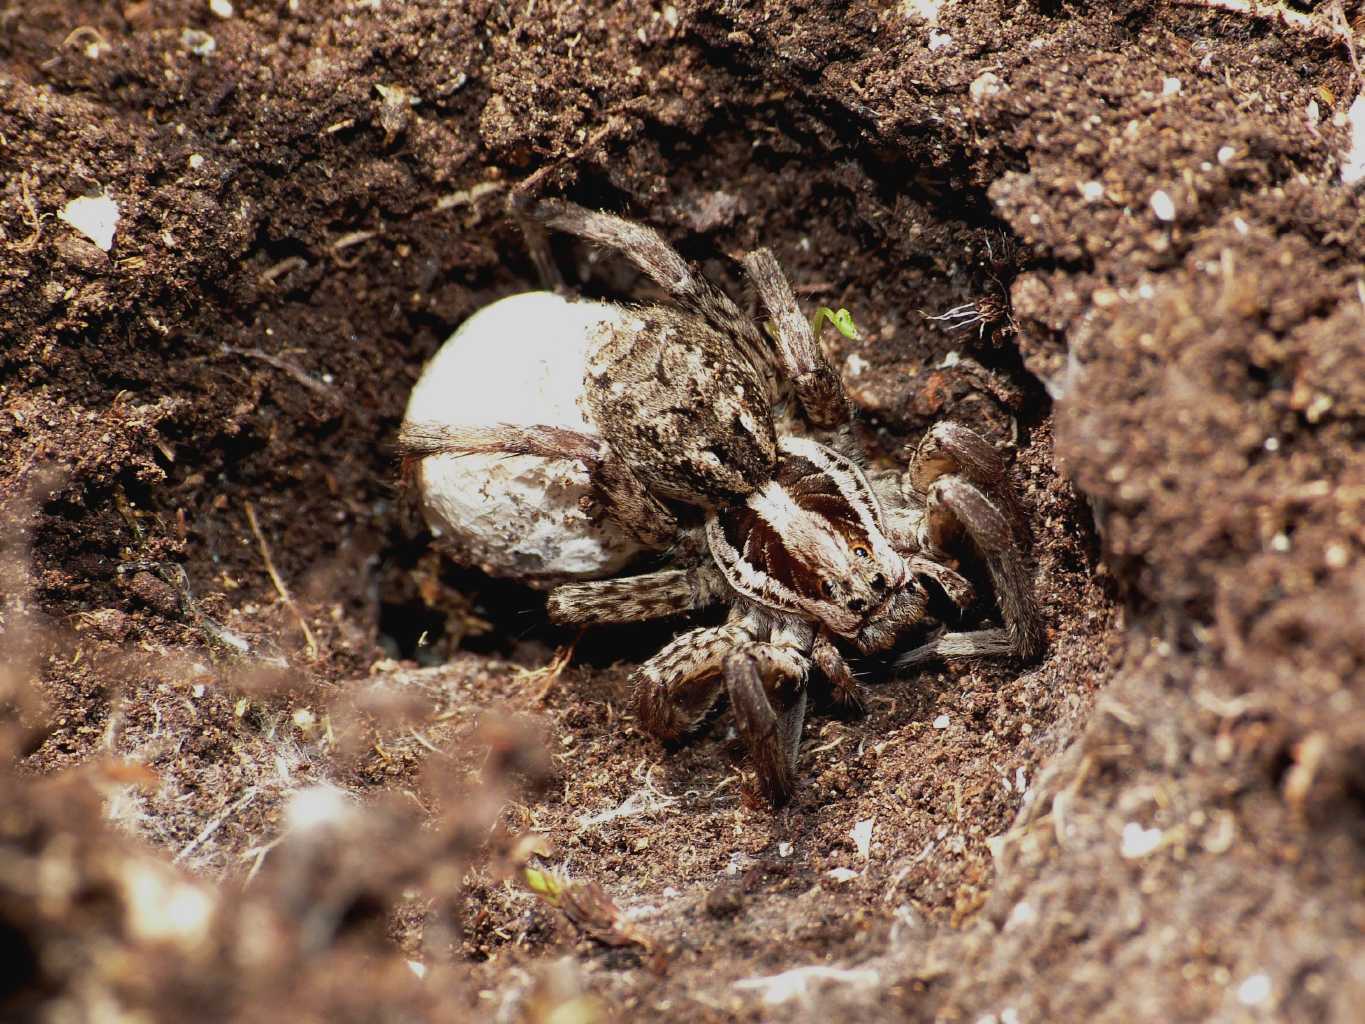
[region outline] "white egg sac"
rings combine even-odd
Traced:
[[[536,583],[614,575],[642,550],[638,542],[600,512],[586,513],[580,503],[591,494],[586,470],[579,462],[522,455],[442,455],[424,457],[415,476],[427,525],[456,558],[491,574]],[[585,374],[589,354],[603,330],[629,329],[630,312],[606,303],[568,300],[550,292],[529,292],[504,298],[475,313],[445,343],[426,366],[410,397],[404,420],[410,423],[487,426],[544,424],[598,435],[585,400]]]

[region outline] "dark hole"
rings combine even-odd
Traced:
[[[364,932],[382,935],[387,912],[386,904],[377,896],[371,893],[360,893],[347,905],[341,916],[338,926],[338,933],[349,934]]]
[[[13,1006],[27,995],[32,996],[31,990],[38,985],[39,965],[36,951],[25,933],[7,920],[0,919],[0,964],[5,965],[0,972],[0,1007]]]

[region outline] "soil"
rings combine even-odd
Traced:
[[[0,1015],[7,1020],[938,1020],[1358,1020],[1365,986],[1365,227],[1358,193],[1341,183],[1357,81],[1349,4],[1293,4],[1271,18],[1194,3],[573,3],[31,0],[0,9],[0,704]],[[675,750],[635,729],[626,680],[679,623],[567,634],[548,625],[538,592],[452,565],[433,548],[399,482],[392,443],[411,383],[441,340],[483,303],[539,283],[502,199],[533,173],[537,188],[646,219],[749,303],[731,255],[773,247],[805,304],[849,307],[863,338],[826,338],[859,408],[862,440],[888,466],[936,419],[954,417],[1013,447],[1049,639],[1038,663],[956,663],[896,679],[883,662],[863,665],[872,700],[860,719],[818,700],[805,732],[796,800],[778,812],[759,801],[725,711]],[[568,276],[591,294],[649,294],[625,269],[557,240]],[[76,196],[113,197],[120,215],[108,253],[56,215]]]

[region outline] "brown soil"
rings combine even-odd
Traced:
[[[935,27],[914,13],[933,4],[645,3],[236,0],[227,19],[197,0],[28,2],[0,9],[0,631],[0,1016],[7,1020],[876,1020],[1358,1020],[1365,984],[1365,220],[1339,173],[1358,81],[1324,2],[1306,23],[1173,4],[944,3]],[[951,415],[1018,444],[1015,477],[1030,513],[1049,647],[1039,665],[961,664],[900,679],[867,665],[874,700],[861,720],[818,706],[807,727],[797,800],[775,814],[756,801],[724,713],[681,750],[665,750],[633,728],[624,680],[677,624],[588,633],[562,673],[545,668],[570,637],[548,627],[536,593],[442,563],[397,488],[392,442],[410,384],[441,339],[480,304],[536,283],[518,234],[500,212],[506,187],[545,167],[544,188],[648,219],[740,295],[731,253],[773,246],[806,303],[849,306],[865,337],[837,352],[873,451],[890,461],[933,420]],[[108,255],[55,216],[73,197],[106,191],[122,212]],[[564,243],[559,255],[596,292],[640,295],[640,282]],[[557,908],[516,882],[527,859],[575,879]],[[971,302],[985,322],[955,331],[929,317]],[[870,820],[865,860],[852,831]]]

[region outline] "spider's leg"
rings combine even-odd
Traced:
[[[557,623],[578,625],[589,624],[626,623],[664,617],[700,608],[716,602],[725,593],[723,580],[713,565],[706,564],[689,569],[670,569],[628,577],[560,585],[550,592],[547,605],[550,618]]]
[[[721,626],[695,629],[681,634],[638,668],[633,675],[635,709],[641,727],[665,742],[675,741],[696,726],[711,708],[720,694],[722,665],[728,654],[752,639],[750,627],[736,620]]]
[[[406,461],[418,461],[429,456],[487,454],[522,455],[577,461],[587,469],[593,491],[611,517],[644,544],[655,547],[666,546],[678,530],[674,516],[646,489],[627,464],[599,438],[573,430],[545,425],[523,426],[518,425],[474,426],[411,422],[403,424],[397,444]]]
[[[745,255],[743,262],[766,308],[773,318],[776,336],[776,358],[780,373],[791,381],[805,416],[813,426],[823,429],[837,429],[849,424],[851,407],[839,375],[824,357],[812,328],[799,309],[792,289],[771,251],[760,249]]]
[[[558,293],[565,292],[565,282],[557,264],[554,260],[547,232],[544,225],[532,217],[526,215],[522,205],[512,201],[508,207],[521,231],[526,247],[543,288]]]
[[[795,788],[797,758],[806,706],[805,678],[809,670],[810,660],[793,648],[770,643],[752,642],[731,652],[724,659],[724,676],[737,726],[753,761],[760,790],[773,805],[781,805],[789,800]]]
[[[566,232],[615,250],[627,258],[682,306],[728,334],[732,340],[759,369],[766,365],[764,355],[766,347],[758,330],[728,296],[698,272],[654,229],[612,214],[592,210],[564,200],[545,199],[526,209],[524,215],[546,226]]]
[[[948,475],[937,478],[928,488],[922,540],[929,550],[944,551],[957,533],[966,533],[986,562],[1006,629],[945,635],[900,659],[903,665],[930,657],[929,648],[936,648],[941,655],[1013,654],[1026,659],[1034,658],[1042,648],[1042,628],[1032,591],[1030,567],[1007,514],[985,491],[963,476]]]
[[[955,537],[965,533],[985,559],[1004,620],[1008,646],[1002,650],[993,630],[945,635],[902,658],[904,664],[932,657],[928,649],[936,647],[946,655],[1011,653],[1027,659],[1037,656],[1043,644],[1042,626],[1032,590],[1031,573],[1018,524],[1022,522],[1001,453],[984,438],[963,425],[944,420],[929,430],[918,446],[905,479],[912,499],[924,502],[918,530],[920,547],[930,553],[944,553]]]
[[[1013,511],[1013,496],[1008,486],[1007,468],[999,451],[983,437],[965,426],[951,421],[939,421],[925,434],[913,454],[907,480],[918,494],[925,495],[935,480],[944,475],[955,474],[964,477],[978,487],[1001,496],[1003,501],[1010,502],[1007,513]]]
[[[961,632],[947,632],[900,656],[896,661],[897,667],[905,667],[928,661],[952,658],[1005,656],[1019,653],[1014,639],[1008,629],[993,628],[981,630]]]

